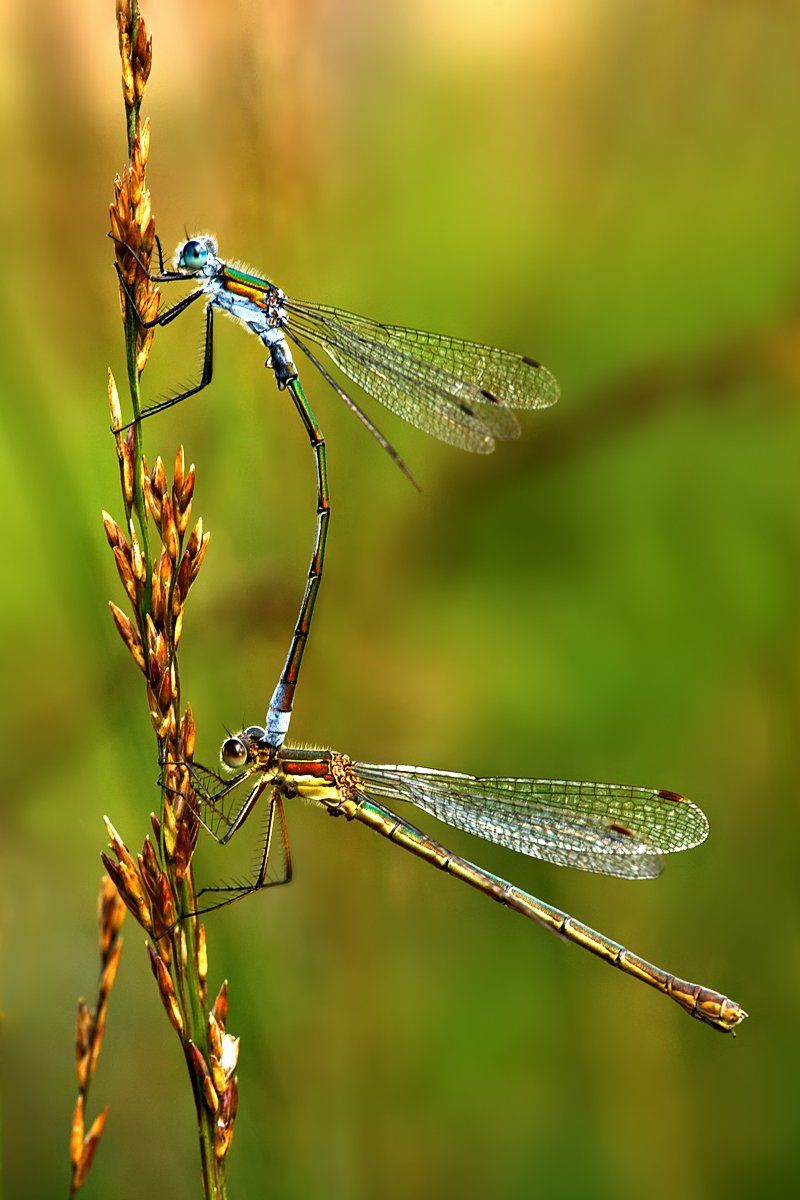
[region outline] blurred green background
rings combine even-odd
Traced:
[[[673,1005],[359,829],[328,821],[308,807],[290,811],[296,882],[209,920],[211,980],[231,979],[230,1029],[241,1035],[240,1112],[230,1170],[231,1196],[372,1198],[417,1196],[726,1198],[784,1194],[797,1175],[798,945],[797,799],[800,381],[798,9],[795,3],[695,0],[417,0],[279,5],[227,0],[146,4],[156,58],[145,107],[153,122],[150,182],[159,230],[170,248],[188,228],[217,232],[222,253],[250,260],[294,294],[518,349],[547,362],[563,385],[559,407],[524,419],[523,438],[486,459],[464,455],[378,414],[425,489],[419,498],[322,382],[307,371],[308,389],[328,436],[334,506],[327,572],[291,732],[371,761],[408,761],[457,770],[611,780],[681,789],[705,806],[713,835],[651,885],[609,880],[548,867],[449,833],[449,844],[674,971],[727,992],[752,1013],[735,1043],[688,1019]],[[96,966],[94,911],[105,811],[132,845],[146,833],[157,774],[142,685],[107,617],[106,598],[122,600],[98,512],[122,512],[104,388],[107,364],[123,379],[122,340],[105,211],[125,150],[112,0],[15,4],[2,13],[2,435],[4,751],[2,866],[3,1106],[7,1194],[22,1199],[66,1195],[75,997],[93,994]],[[217,376],[209,392],[146,426],[146,453],[171,458],[180,439],[198,468],[197,510],[213,533],[209,556],[190,605],[181,665],[200,730],[199,757],[213,763],[224,725],[262,719],[295,615],[313,529],[313,469],[303,430],[242,330],[218,321]],[[112,1109],[85,1196],[198,1195],[192,1107],[176,1040],[161,1011],[138,930],[131,921],[92,1102]],[[143,393],[154,398],[195,373],[201,325],[198,313],[157,335]]]

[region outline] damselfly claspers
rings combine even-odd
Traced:
[[[194,281],[198,286],[180,301],[146,321],[136,312],[143,327],[166,326],[201,298],[207,303],[202,375],[196,385],[143,409],[140,419],[171,407],[199,392],[211,382],[213,366],[213,316],[217,308],[255,334],[270,351],[266,365],[272,369],[279,388],[288,390],[307,431],[315,457],[317,485],[317,525],[305,592],[284,668],[270,702],[266,723],[268,743],[279,747],[287,734],[299,672],[323,570],[330,509],[325,440],[299,380],[290,347],[291,342],[305,355],[410,479],[411,474],[394,448],[316,356],[309,343],[321,349],[346,376],[393,413],[443,441],[477,453],[491,452],[497,439],[517,438],[520,427],[511,409],[546,408],[558,400],[558,387],[552,375],[533,358],[455,338],[378,322],[334,307],[291,299],[270,280],[219,258],[216,240],[206,235],[188,239],[177,247],[172,270],[165,270],[161,245],[157,240],[160,274],[151,275],[131,247],[125,247],[147,276],[158,283]],[[133,312],[137,310],[130,290],[117,267],[122,287]]]
[[[383,805],[383,801],[409,803],[450,825],[496,843],[552,863],[635,880],[655,877],[662,870],[661,854],[690,848],[705,840],[709,825],[701,809],[678,793],[619,785],[520,778],[483,778],[410,766],[354,763],[347,756],[324,749],[276,748],[269,744],[264,728],[250,727],[222,742],[221,760],[232,777],[227,779],[196,765],[189,765],[199,818],[218,843],[229,843],[266,794],[267,828],[256,877],[247,883],[204,889],[202,894],[225,893],[227,897],[199,912],[210,911],[265,887],[288,882],[292,875],[283,802],[297,797],[318,804],[333,816],[361,822],[398,845],[675,1000],[686,1012],[721,1032],[731,1032],[747,1014],[737,1003],[710,989],[685,981],[655,966],[572,917],[455,854]],[[269,876],[269,858],[277,838],[282,852],[282,869],[276,877]]]

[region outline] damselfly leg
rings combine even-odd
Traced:
[[[138,421],[168,409],[197,394],[211,383],[213,374],[213,306],[207,305],[205,312],[205,328],[201,377],[196,384],[149,406],[141,412]],[[134,298],[117,265],[117,272],[120,284],[126,296],[127,301],[141,326],[146,329],[169,324],[205,294],[200,288],[149,320],[145,320],[136,307]],[[138,422],[132,421],[119,427],[115,432],[123,432]]]
[[[185,762],[166,765],[187,770],[191,783],[189,791],[171,786],[166,780],[166,768],[158,783],[171,793],[182,797],[201,826],[214,841],[223,846],[235,835],[259,804],[268,786],[267,781],[258,780],[242,800],[240,788],[244,776],[225,781],[221,776],[200,764]],[[202,887],[197,894],[198,901],[205,896],[220,896],[220,900],[191,909],[181,914],[181,919],[202,915],[230,905],[258,891],[290,883],[292,876],[292,861],[282,795],[272,789],[262,809],[265,814],[265,826],[256,846],[255,861],[245,877],[230,879]]]
[[[283,801],[280,795],[273,792],[266,804],[266,822],[264,831],[259,843],[253,872],[248,879],[235,879],[218,884],[204,886],[198,893],[198,900],[206,896],[220,896],[216,902],[198,908],[192,915],[202,915],[230,905],[259,891],[290,883],[292,878],[292,862]]]

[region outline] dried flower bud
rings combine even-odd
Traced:
[[[114,556],[119,576],[125,591],[131,601],[135,606],[138,602],[138,594],[136,582],[131,567],[128,554],[118,547],[114,547]]]
[[[226,1033],[223,1036],[223,1051],[221,1061],[221,1065],[224,1071],[226,1078],[230,1079],[234,1072],[238,1063],[239,1050],[240,1044],[240,1038]]]
[[[112,430],[118,431],[123,422],[119,396],[113,373],[109,367],[107,380],[108,396]],[[121,459],[122,451],[122,440],[121,435],[117,433],[116,438],[118,455]]]
[[[137,665],[142,671],[147,672],[142,643],[138,631],[124,612],[116,606],[113,602],[109,602],[109,608],[119,633]]]
[[[162,871],[149,836],[145,836],[142,852],[140,859],[140,871],[151,895],[155,897]]]
[[[135,866],[134,861],[123,841],[108,817],[104,816],[103,820],[106,828],[110,843],[110,847],[114,852],[120,862],[124,862],[131,870],[135,870]]]
[[[199,827],[199,823],[192,807],[187,805],[183,810],[179,825],[173,857],[176,877],[179,882],[183,880],[189,867],[196,844]]]
[[[158,525],[161,519],[161,497],[155,491],[152,480],[149,474],[145,474],[143,481],[143,490],[147,506],[154,522]]]
[[[94,1029],[93,1017],[85,1000],[81,998],[77,1005],[75,1051],[76,1069],[79,1085],[82,1090],[86,1086],[91,1053],[91,1046]]]
[[[227,1019],[228,1011],[228,981],[224,980],[219,990],[212,1009],[212,1014],[224,1031]]]
[[[213,1049],[209,1059],[213,1079],[217,1092],[221,1094],[225,1092],[229,1082],[235,1071],[238,1059],[240,1039],[224,1033],[221,1038],[219,1053]],[[212,1027],[210,1022],[209,1033]]]
[[[209,1058],[209,1064],[212,1080],[216,1091],[220,1095],[224,1092],[227,1083],[224,1072],[218,1058],[214,1053],[210,1053]]]
[[[151,126],[149,118],[145,118],[141,123],[140,132],[139,143],[141,151],[141,162],[143,170],[146,166],[149,155],[151,133]]]
[[[99,1113],[85,1137],[80,1163],[73,1175],[72,1187],[75,1192],[83,1183],[90,1168],[103,1131],[108,1112],[108,1106]]]
[[[172,563],[177,563],[180,550],[179,539],[172,500],[169,494],[163,497],[160,530],[161,536],[166,550]]]
[[[218,1060],[222,1058],[222,1040],[223,1032],[213,1012],[210,1012],[208,1025],[209,1041],[209,1045],[211,1053],[216,1056]]]
[[[127,109],[131,109],[135,102],[134,80],[130,52],[130,38],[125,34],[120,39],[122,78],[122,85],[124,100]]]
[[[112,943],[117,936],[124,920],[125,909],[115,886],[109,877],[102,876],[98,899],[98,913],[99,941],[101,958],[105,960],[111,948]]]
[[[196,731],[193,713],[190,705],[187,705],[181,721],[179,735],[179,749],[182,760],[186,762],[190,762],[194,755]]]
[[[73,1168],[77,1168],[81,1160],[84,1136],[84,1107],[83,1096],[79,1094],[73,1113],[70,1141],[70,1158]]]
[[[154,492],[158,495],[159,499],[163,499],[167,492],[167,480],[166,473],[163,462],[160,455],[156,459],[151,474],[151,478]]]
[[[158,882],[157,903],[161,925],[164,932],[169,932],[178,920],[173,896],[167,875],[162,872]]]
[[[235,1075],[230,1081],[222,1097],[220,1108],[217,1118],[215,1133],[215,1154],[218,1159],[223,1159],[226,1155],[232,1142],[235,1119],[238,1108],[238,1085]]]
[[[147,578],[147,574],[140,546],[131,520],[130,538],[131,550],[131,568],[134,576],[139,584],[144,584]]]
[[[184,1025],[171,977],[166,965],[156,950],[148,943],[147,948],[152,970],[157,982],[161,999],[171,1023],[179,1035],[183,1035]]]
[[[173,565],[166,550],[163,550],[158,561],[158,566],[159,578],[165,594],[169,592],[173,576]]]
[[[131,903],[129,906],[139,922],[148,932],[152,931],[152,913],[145,889],[137,870],[129,867],[125,862],[119,862],[119,871],[122,878],[122,884],[121,893],[126,900],[130,899]]]
[[[193,1041],[190,1040],[188,1044],[190,1059],[207,1106],[212,1113],[217,1113],[219,1106],[219,1098],[213,1084],[211,1073],[202,1054]]]
[[[115,981],[122,949],[122,938],[116,944],[109,954],[106,961],[101,974],[100,985],[100,993],[105,998],[111,990]],[[123,914],[125,910],[124,905],[120,900],[120,908]]]
[[[134,70],[134,89],[137,102],[141,102],[149,75],[152,62],[152,38],[148,37],[145,23],[143,18],[140,14],[136,26],[133,60]]]
[[[137,372],[141,375],[147,363],[153,337],[153,329],[145,331],[144,335],[141,339],[141,345],[137,357],[136,362]]]
[[[127,549],[127,542],[122,530],[118,524],[110,514],[106,510],[102,510],[102,517],[104,529],[109,546],[113,549]]]
[[[174,855],[178,829],[173,802],[171,798],[165,794],[163,802],[163,823],[162,823],[164,847],[170,860]]]
[[[178,448],[176,455],[173,474],[172,497],[176,512],[179,508],[185,473],[185,455],[182,443]]]
[[[192,501],[195,487],[196,477],[196,469],[194,464],[191,465],[186,473],[181,495],[181,509],[185,511]]]

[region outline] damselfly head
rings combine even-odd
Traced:
[[[190,273],[198,273],[204,269],[210,257],[216,257],[217,251],[217,242],[210,236],[205,235],[191,238],[179,245],[176,251],[174,262],[175,268]]]
[[[257,726],[251,726],[234,735],[230,735],[223,741],[220,751],[220,759],[225,766],[233,770],[240,770],[250,765],[265,765],[265,753],[268,757],[272,750],[267,741],[267,734],[264,728]]]

